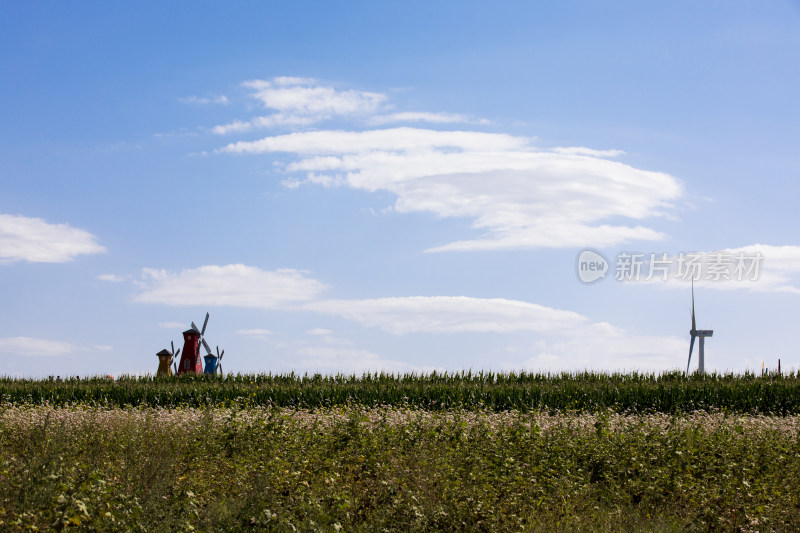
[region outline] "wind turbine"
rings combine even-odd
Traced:
[[[686,374],[688,375],[695,338],[699,337],[699,353],[698,372],[703,375],[704,371],[704,338],[713,336],[713,330],[697,330],[696,325],[693,286],[693,279],[692,281],[692,320],[690,333],[691,337],[689,355]]]

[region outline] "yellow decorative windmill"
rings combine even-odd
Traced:
[[[174,347],[174,342],[171,341],[171,346],[172,352],[168,351],[165,348],[156,354],[159,358],[159,366],[157,372],[157,376],[168,376],[173,375],[173,362],[180,353],[180,348],[176,353]]]

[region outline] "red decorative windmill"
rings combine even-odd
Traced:
[[[192,328],[183,332],[184,341],[184,345],[177,373],[182,374],[190,373],[199,374],[203,373],[202,359],[199,354],[201,342],[208,354],[212,354],[204,338],[204,335],[209,318],[209,314],[207,312],[202,329],[200,331],[192,321]]]

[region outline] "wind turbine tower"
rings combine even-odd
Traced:
[[[694,303],[693,282],[692,284],[692,320],[690,334],[691,337],[689,355],[686,374],[688,375],[695,338],[699,338],[699,351],[698,372],[702,374],[704,373],[704,338],[713,336],[713,330],[699,330],[696,328],[695,309]]]

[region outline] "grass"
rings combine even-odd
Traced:
[[[95,531],[791,531],[800,530],[800,419],[786,396],[797,389],[798,376],[718,376],[565,374],[551,377],[531,374],[439,374],[428,376],[231,376],[225,380],[153,378],[39,380],[0,379],[0,527],[2,531],[60,530]],[[700,403],[706,407],[698,411],[681,408]]]

